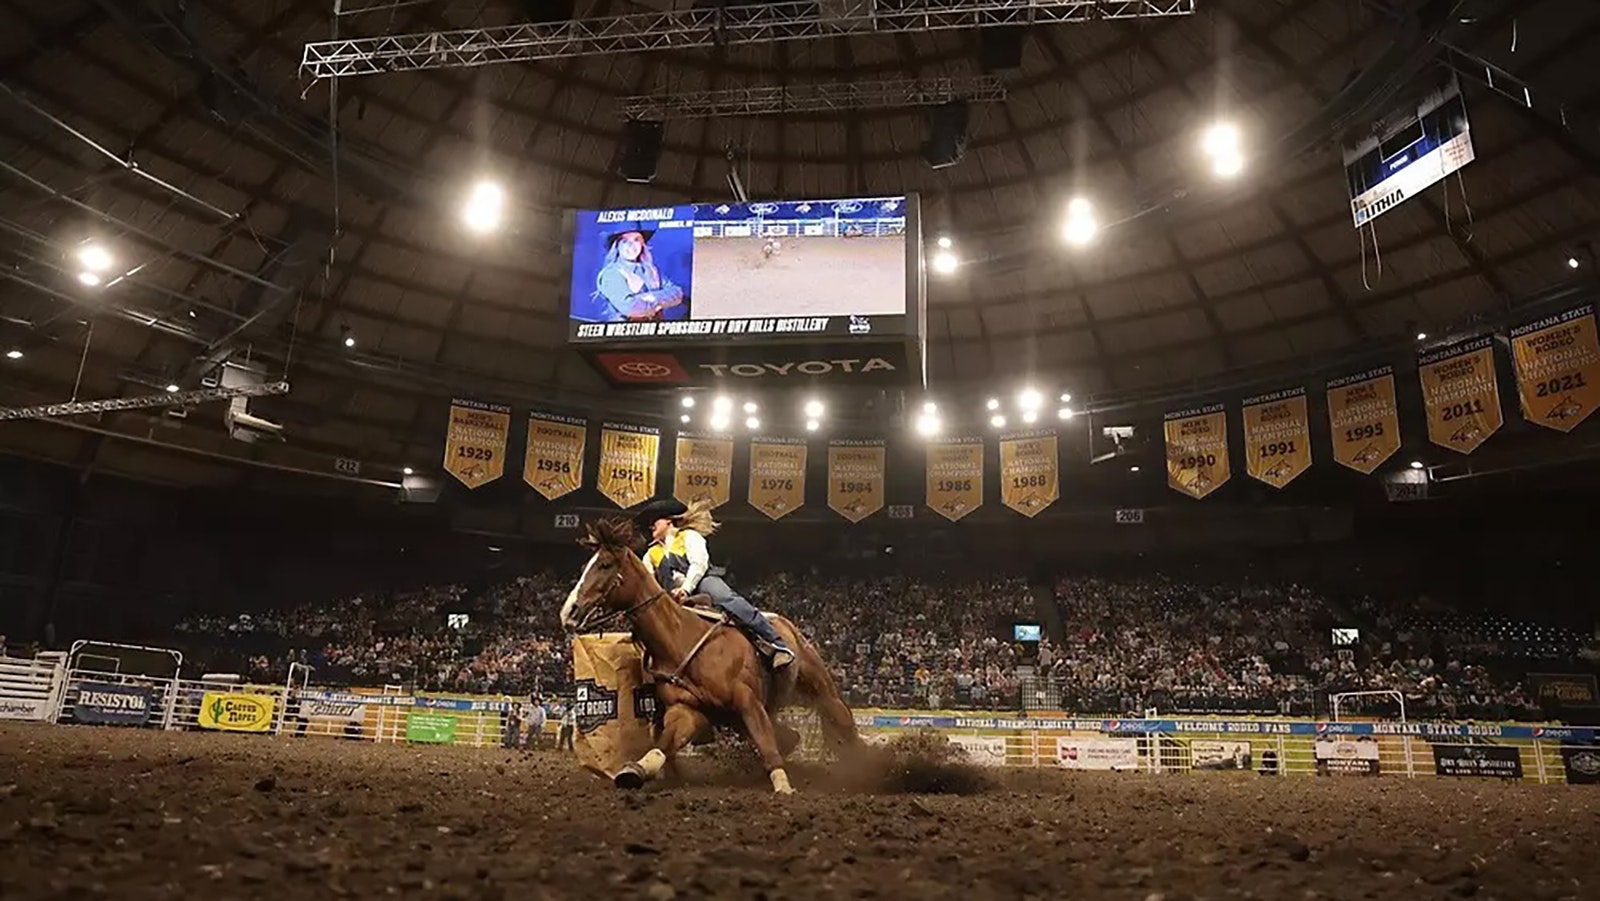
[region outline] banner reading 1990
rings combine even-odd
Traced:
[[[474,489],[500,478],[504,470],[504,459],[511,412],[509,407],[464,399],[454,399],[451,404],[444,463],[444,469],[469,489]]]
[[[1196,499],[1204,498],[1228,481],[1231,475],[1226,432],[1226,413],[1221,403],[1200,408],[1169,413],[1164,417],[1164,426],[1168,483],[1174,490]]]
[[[807,444],[802,439],[752,438],[750,451],[749,504],[776,521],[804,504],[807,455]]]
[[[602,495],[625,510],[655,496],[660,437],[657,428],[607,422],[603,424],[597,484]]]
[[[586,421],[579,418],[547,413],[531,412],[529,416],[523,480],[548,500],[554,500],[572,492],[582,485],[583,465],[586,442]]]
[[[1000,441],[1001,500],[1005,506],[1032,518],[1060,498],[1058,439],[1054,431],[1037,431],[1003,436]]]
[[[1307,400],[1304,387],[1274,392],[1244,400],[1242,406],[1243,430],[1247,472],[1249,476],[1276,488],[1282,488],[1310,468],[1312,461]]]
[[[1429,438],[1433,443],[1463,453],[1471,453],[1504,423],[1500,406],[1491,337],[1485,336],[1426,354],[1418,357],[1418,374],[1423,396]]]
[[[928,506],[948,520],[957,521],[981,506],[983,495],[983,475],[984,449],[982,439],[974,437],[929,442],[926,453],[926,501]]]
[[[885,442],[876,439],[864,440],[837,439],[829,441],[828,456],[828,503],[830,508],[852,522],[858,522],[881,509],[884,505],[885,463]]]
[[[677,437],[675,451],[674,486],[673,496],[687,505],[700,500],[709,501],[713,508],[723,505],[731,498],[733,443],[731,439],[699,436],[684,434]]]
[[[1533,423],[1568,433],[1588,417],[1600,403],[1600,350],[1593,307],[1584,306],[1510,330],[1511,347],[1524,416]]]
[[[1385,366],[1370,371],[1331,381],[1326,385],[1334,459],[1340,464],[1369,475],[1400,448],[1401,440],[1392,367]]]

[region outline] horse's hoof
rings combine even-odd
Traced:
[[[615,786],[622,789],[635,790],[643,787],[646,781],[645,773],[636,763],[630,763],[621,769],[614,777]]]
[[[795,790],[790,786],[785,785],[785,786],[774,789],[774,793],[781,796],[791,796],[795,794]]]

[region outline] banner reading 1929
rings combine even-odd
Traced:
[[[474,489],[500,478],[504,470],[504,459],[510,420],[510,407],[464,399],[453,399],[451,405],[445,450],[444,469],[469,489]]]
[[[1227,482],[1231,475],[1226,430],[1226,413],[1221,403],[1199,408],[1168,413],[1164,418],[1167,475],[1169,487],[1194,499],[1202,499]]]
[[[1431,442],[1462,453],[1470,453],[1502,426],[1503,418],[1499,399],[1491,336],[1486,336],[1422,355],[1418,359],[1418,372],[1425,408],[1428,433]]]
[[[1058,438],[1054,431],[1037,431],[1003,436],[1000,441],[1001,500],[1005,506],[1032,518],[1060,498]]]
[[[885,463],[886,449],[883,441],[874,439],[864,440],[837,439],[829,441],[828,456],[828,506],[851,522],[858,522],[881,509],[884,504]]]
[[[1247,475],[1276,488],[1282,488],[1310,468],[1312,461],[1307,400],[1304,388],[1294,388],[1246,399],[1242,405],[1242,416]]]
[[[687,505],[703,499],[709,502],[713,508],[725,504],[731,497],[733,443],[731,439],[680,434],[676,440],[673,496]]]
[[[534,412],[529,414],[527,441],[523,480],[548,500],[554,500],[572,492],[582,485],[583,465],[586,442],[586,423],[583,419],[555,414]]]
[[[601,494],[625,510],[655,496],[659,449],[659,431],[651,427],[607,422],[603,424],[597,483]]]
[[[1401,440],[1392,367],[1386,366],[1332,381],[1326,384],[1334,459],[1339,463],[1364,474],[1370,474],[1400,448]]]
[[[768,438],[751,439],[750,451],[749,504],[776,521],[804,504],[807,455],[807,443],[801,439]]]
[[[928,506],[948,520],[957,521],[982,505],[984,448],[981,438],[972,437],[929,442],[926,451],[926,501]]]
[[[1524,417],[1533,423],[1568,433],[1588,417],[1600,403],[1600,350],[1593,307],[1584,306],[1510,330],[1511,348]]]

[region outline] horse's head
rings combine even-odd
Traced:
[[[637,604],[650,588],[650,574],[633,549],[636,540],[633,526],[628,520],[611,518],[588,524],[579,543],[593,552],[577,582],[568,594],[560,614],[562,624],[570,630],[580,631],[606,614],[623,612]]]

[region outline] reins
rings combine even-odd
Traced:
[[[699,693],[691,683],[682,679],[682,674],[689,664],[718,629],[727,624],[726,615],[724,618],[713,624],[707,629],[671,673],[648,670],[652,678],[659,679],[684,689],[699,697]],[[589,631],[619,619],[625,619],[636,628],[635,615],[670,593],[664,589],[659,590],[639,603],[620,611],[615,611],[590,623],[587,618],[578,625],[577,632]],[[619,571],[601,597],[602,602],[608,600],[611,595],[623,582],[624,574]]]

